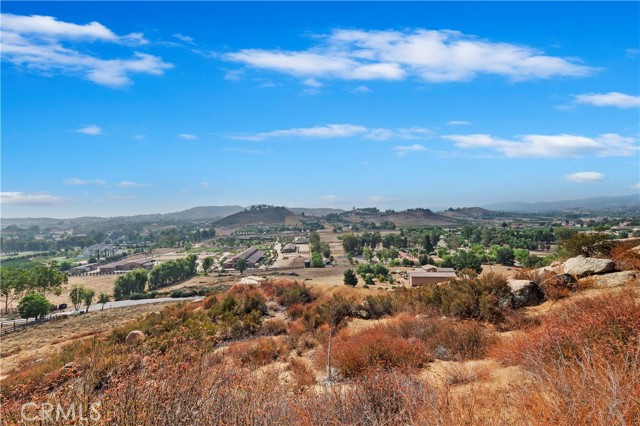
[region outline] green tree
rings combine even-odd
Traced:
[[[107,303],[111,300],[111,296],[109,294],[105,293],[100,293],[99,297],[98,295],[97,303],[103,304],[102,305],[102,309],[100,310],[103,310],[106,303]]]
[[[370,262],[372,262],[371,261],[373,257],[373,252],[370,247],[366,246],[365,246],[362,251],[362,256]]]
[[[344,273],[344,284],[349,286],[354,287],[357,285],[358,281],[357,277],[352,269],[347,269]]]
[[[56,296],[60,295],[62,288],[61,289],[62,284],[66,284],[68,282],[68,278],[67,274],[60,272],[57,268],[55,262],[51,262],[50,264],[38,264],[33,268],[34,282],[33,289],[40,293],[43,296],[52,291]]]
[[[89,308],[92,303],[95,296],[95,291],[91,289],[85,289],[83,293],[83,301],[86,307],[85,313],[88,313]]]
[[[592,257],[600,251],[602,243],[608,239],[607,234],[597,233],[590,234],[584,233],[577,233],[561,243],[560,246],[566,250],[569,255],[573,257],[581,255],[588,257]]]
[[[86,289],[85,287],[78,285],[74,285],[71,289],[69,295],[70,300],[74,306],[74,310],[78,311],[81,305],[84,300],[84,296]]]
[[[311,266],[315,268],[321,268],[325,267],[325,265],[322,257],[320,253],[316,252],[314,252],[313,254],[312,252]]]
[[[460,271],[464,269],[471,269],[479,273],[482,271],[482,259],[470,251],[460,250],[453,258],[453,263],[456,270]]]
[[[123,275],[119,276],[114,285],[114,299],[120,299],[124,297],[129,296],[134,293],[143,293],[149,277],[148,271],[144,269],[136,269]]]
[[[240,273],[242,275],[245,270],[246,270],[247,266],[246,260],[244,259],[240,259],[237,261],[236,268]]]
[[[203,259],[202,263],[204,274],[206,275],[208,274],[208,270],[210,269],[214,262],[214,261],[213,257],[209,256]]]
[[[50,307],[50,303],[43,295],[36,293],[30,293],[23,297],[18,304],[18,311],[21,318],[29,318],[34,317],[37,319],[49,313]]]
[[[33,281],[31,271],[25,268],[20,268],[0,267],[0,293],[4,299],[5,311],[8,312],[9,307],[15,300],[19,300],[29,288],[30,285]]]

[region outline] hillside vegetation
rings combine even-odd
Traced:
[[[173,424],[304,425],[328,424],[343,425],[533,425],[631,425],[640,423],[640,281],[636,278],[617,288],[597,288],[602,274],[570,281],[545,275],[547,270],[521,272],[547,299],[543,304],[526,308],[514,301],[511,286],[504,277],[491,274],[479,276],[467,269],[455,280],[441,285],[387,292],[343,286],[315,288],[291,279],[273,278],[258,285],[238,285],[197,302],[175,305],[145,316],[102,335],[68,344],[59,354],[15,369],[3,380],[4,424],[20,424],[20,405],[27,401],[100,403],[98,424],[137,425]],[[640,264],[640,253],[623,247],[610,251],[616,269],[632,273]]]

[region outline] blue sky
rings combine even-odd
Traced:
[[[111,2],[2,2],[2,216],[71,217],[86,215],[104,216],[177,211],[199,205],[268,204],[321,207],[440,208],[483,205],[503,201],[543,201],[639,193],[640,51],[640,3],[544,2],[317,3]]]

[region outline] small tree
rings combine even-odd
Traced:
[[[98,297],[97,303],[103,304],[102,305],[102,309],[100,310],[103,310],[106,303],[107,303],[111,300],[111,296],[109,294],[105,293],[100,293],[100,295]]]
[[[208,270],[210,269],[214,262],[214,261],[213,257],[210,256],[203,258],[202,265],[205,276],[206,275],[208,274]]]
[[[353,270],[349,269],[347,269],[344,273],[344,284],[349,286],[354,287],[357,285],[358,281],[357,277]]]
[[[69,294],[69,298],[72,303],[74,306],[74,310],[78,311],[84,299],[85,287],[77,285],[76,285],[74,286],[73,286]]]
[[[18,311],[21,318],[27,318],[34,317],[37,319],[42,316],[48,314],[51,306],[49,301],[43,296],[37,293],[30,293],[21,299],[18,305]]]
[[[236,268],[240,272],[241,276],[246,269],[247,267],[246,259],[239,259],[237,263]]]
[[[93,301],[95,295],[95,291],[91,289],[84,289],[83,296],[83,301],[86,307],[85,313],[88,313],[88,310]]]

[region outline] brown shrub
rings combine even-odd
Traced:
[[[640,252],[629,249],[623,245],[616,245],[611,251],[610,255],[612,260],[613,260],[617,269],[623,271],[640,270]]]
[[[225,355],[238,359],[243,366],[261,366],[269,364],[283,357],[287,353],[289,348],[282,339],[271,337],[264,337],[242,342],[235,342],[228,345],[225,349]]]
[[[412,341],[391,335],[380,327],[375,327],[353,335],[342,333],[332,341],[332,365],[338,368],[343,377],[353,377],[362,376],[376,369],[411,371],[413,369],[422,367],[430,360],[424,346],[418,340]],[[317,361],[319,366],[326,366],[327,358],[326,344],[318,353]]]

